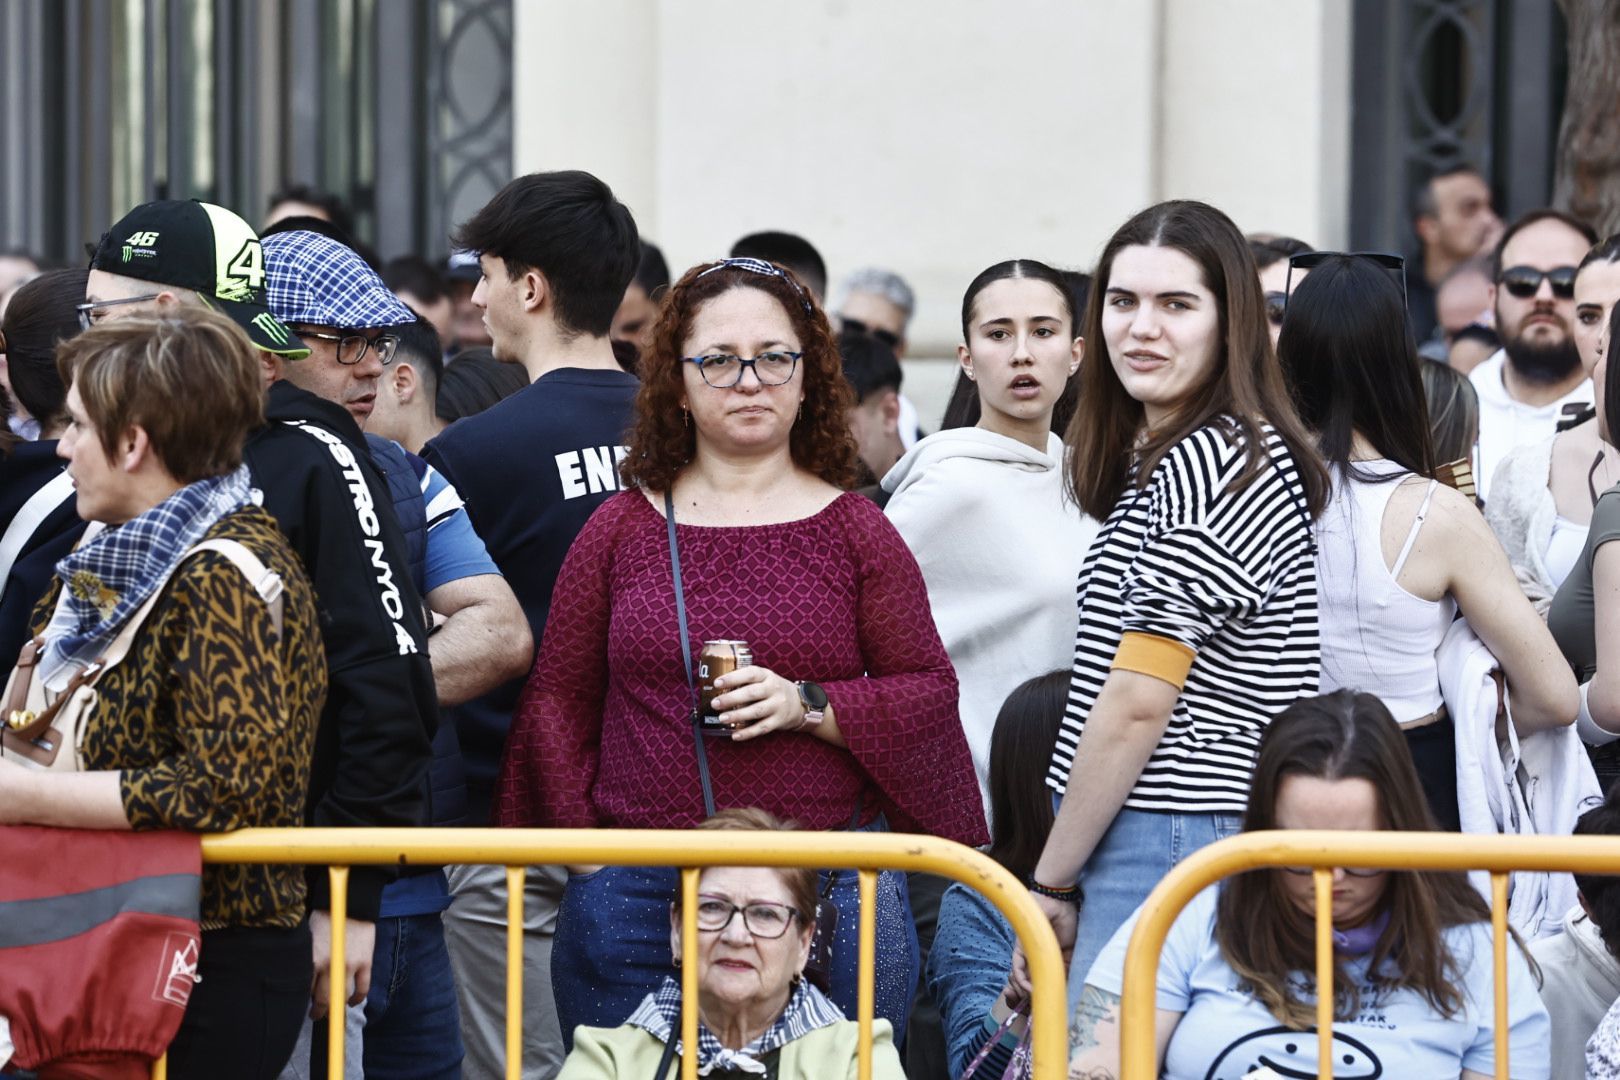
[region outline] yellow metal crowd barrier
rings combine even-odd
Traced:
[[[1182,861],[1159,883],[1145,903],[1127,950],[1122,1005],[1122,1080],[1150,1080],[1157,1076],[1155,1033],[1155,983],[1161,949],[1173,922],[1188,902],[1209,885],[1241,871],[1286,866],[1313,866],[1316,895],[1316,962],[1318,991],[1319,1078],[1332,1080],[1331,1046],[1333,1022],[1331,896],[1333,868],[1483,870],[1491,872],[1495,999],[1495,1077],[1508,1080],[1507,921],[1508,874],[1514,871],[1566,871],[1620,874],[1620,837],[1484,836],[1430,833],[1298,831],[1251,832],[1210,845]]]
[[[879,870],[922,871],[959,881],[987,896],[1011,923],[1028,957],[1032,983],[1032,1041],[1035,1080],[1056,1080],[1066,1074],[1066,970],[1050,926],[1021,883],[1002,867],[974,849],[934,837],[873,832],[787,832],[607,830],[427,829],[254,829],[202,838],[205,863],[274,863],[330,866],[333,913],[345,910],[349,865],[486,865],[506,866],[508,891],[506,1078],[516,1080],[521,1074],[523,878],[525,866],[543,864],[681,867],[683,951],[697,956],[696,902],[699,873],[708,866],[747,866],[857,869],[860,876],[858,1019],[860,1025],[858,1069],[861,1080],[871,1080],[875,958],[875,889]],[[697,964],[683,964],[682,1044],[697,1045]],[[345,968],[343,920],[332,919],[331,971]],[[332,1038],[328,1048],[328,1076],[344,1076],[343,1039]],[[696,1054],[682,1055],[682,1080],[696,1080]],[[159,1060],[152,1075],[165,1080],[165,1063]],[[333,1016],[341,1016],[341,1006],[334,1001]]]

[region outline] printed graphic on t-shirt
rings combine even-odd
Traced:
[[[1240,1080],[1257,1074],[1264,1077],[1274,1076],[1291,1080],[1314,1080],[1318,1075],[1318,1042],[1315,1028],[1296,1030],[1281,1026],[1273,1026],[1246,1034],[1229,1045],[1214,1059],[1204,1080]],[[1334,1080],[1373,1080],[1383,1075],[1383,1065],[1375,1053],[1364,1043],[1339,1031],[1334,1031],[1332,1037]]]
[[[557,454],[555,458],[564,498],[568,500],[621,490],[619,465],[629,452],[626,446],[586,447]]]

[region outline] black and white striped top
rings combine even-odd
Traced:
[[[1128,487],[1094,541],[1078,580],[1079,625],[1067,710],[1048,776],[1049,787],[1064,792],[1087,716],[1102,689],[1126,632],[1168,639],[1196,653],[1165,733],[1124,805],[1141,811],[1243,812],[1259,739],[1268,719],[1300,697],[1318,692],[1320,653],[1312,524],[1293,458],[1283,441],[1265,426],[1271,463],[1238,492],[1228,488],[1246,464],[1241,435],[1228,435],[1212,423],[1193,433],[1162,456],[1145,488]]]

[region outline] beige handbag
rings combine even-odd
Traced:
[[[97,660],[77,673],[59,693],[49,690],[37,676],[37,664],[46,644],[44,637],[36,637],[24,646],[2,696],[4,725],[0,725],[0,747],[8,758],[25,767],[57,771],[81,771],[80,752],[85,726],[97,702],[96,684],[107,671],[125,658],[143,624],[165,589],[165,580],[132,616]],[[187,551],[181,561],[200,551],[213,550],[231,560],[269,607],[274,633],[280,639],[283,615],[282,579],[239,542],[217,538],[201,542]]]

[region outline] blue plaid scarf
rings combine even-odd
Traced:
[[[53,691],[63,689],[77,670],[94,663],[141,605],[165,584],[183,557],[221,518],[253,501],[248,469],[244,465],[229,475],[209,478],[186,485],[155,506],[125,523],[104,529],[58,563],[55,570],[62,583],[62,599],[45,631],[47,642],[38,674]]]
[[[703,1075],[726,1069],[762,1075],[768,1071],[762,1059],[771,1052],[813,1031],[846,1020],[841,1010],[816,987],[801,978],[796,985],[781,1016],[753,1042],[739,1050],[727,1049],[700,1021],[698,1031],[698,1074]],[[626,1022],[643,1029],[662,1042],[676,1041],[676,1055],[683,1051],[678,1041],[681,1007],[681,987],[674,978],[666,977],[659,989],[647,996]]]

